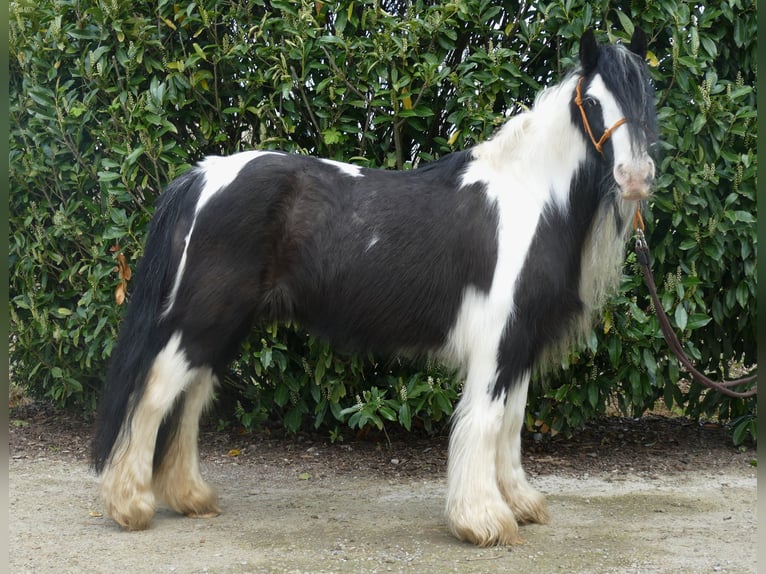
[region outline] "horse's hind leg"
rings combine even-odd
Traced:
[[[169,436],[157,448],[153,478],[153,487],[155,494],[174,510],[187,516],[200,518],[217,516],[220,512],[215,491],[205,483],[200,473],[198,450],[199,419],[203,411],[211,402],[217,379],[210,368],[200,368],[195,379],[184,393],[176,411],[172,416],[178,420],[166,420]]]
[[[147,376],[146,383],[140,395],[131,398],[136,402],[131,415],[124,423],[102,475],[101,484],[101,493],[108,514],[123,527],[132,530],[140,530],[148,527],[156,508],[152,485],[153,460],[158,431],[162,422],[186,388],[199,376],[199,369],[191,368],[185,353],[181,347],[181,334],[177,331],[155,358]]]
[[[174,319],[183,335],[184,352],[194,369],[194,376],[170,416],[164,422],[154,455],[154,469],[153,486],[155,494],[177,512],[192,517],[211,517],[220,514],[216,493],[202,478],[199,465],[198,444],[200,415],[211,402],[218,379],[215,373],[220,372],[236,355],[242,340],[249,331],[253,319],[257,286],[243,278],[229,276],[228,289],[222,289],[215,266],[209,259],[197,259],[196,267],[191,266],[189,274],[198,277],[198,283],[184,301],[176,306]],[[247,285],[237,290],[238,285]]]
[[[513,512],[518,523],[547,523],[549,519],[546,503],[543,495],[531,487],[527,481],[521,462],[521,430],[523,423],[530,374],[524,374],[516,384],[511,386],[508,393],[497,455],[497,480],[501,493]]]

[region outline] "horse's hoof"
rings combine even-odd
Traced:
[[[508,504],[512,511],[516,520],[520,524],[547,524],[550,520],[546,501],[544,495],[528,486],[513,491],[513,494],[509,494],[507,489],[500,488],[504,498]]]
[[[494,504],[479,504],[469,505],[464,503],[448,507],[447,516],[450,532],[459,539],[466,541],[481,547],[498,546],[510,546],[524,543],[519,534],[518,524],[511,510],[504,502],[499,501]]]

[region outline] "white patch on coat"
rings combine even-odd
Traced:
[[[458,538],[483,546],[495,544],[513,544],[518,542],[518,524],[498,489],[496,464],[499,434],[501,430],[504,407],[502,401],[493,399],[485,388],[497,375],[496,347],[492,346],[493,341],[484,339],[485,345],[482,355],[472,357],[467,370],[463,394],[454,415],[449,444],[447,482],[446,515],[450,531]]]
[[[198,167],[204,173],[204,184],[195,209],[195,214],[198,214],[208,201],[216,194],[234,181],[245,166],[252,161],[266,155],[282,155],[278,152],[254,150],[237,153],[229,156],[208,156],[198,163]]]
[[[185,352],[180,348],[181,334],[176,331],[156,357],[148,373],[145,388],[136,405],[132,416],[121,430],[101,479],[101,492],[108,514],[122,526],[131,530],[139,530],[147,528],[155,509],[155,500],[152,488],[152,477],[154,449],[160,425],[178,397],[200,374],[200,369],[191,369]]]
[[[463,186],[482,183],[488,202],[496,205],[498,216],[497,241],[497,259],[490,290],[484,293],[472,286],[466,287],[455,323],[440,354],[462,370],[466,378],[462,397],[454,415],[448,461],[448,488],[446,512],[450,529],[458,537],[481,545],[518,543],[518,521],[546,521],[547,517],[544,500],[527,482],[521,465],[520,434],[530,373],[524,373],[519,381],[511,381],[508,396],[493,397],[498,372],[497,353],[504,331],[514,311],[514,291],[546,205],[553,204],[564,213],[568,212],[571,179],[586,157],[586,141],[572,123],[569,106],[577,78],[572,76],[560,86],[543,92],[538,98],[533,109],[512,119],[489,141],[476,147],[462,179]]]
[[[380,238],[377,234],[373,234],[371,238],[366,247],[365,252],[367,252],[368,251],[378,243]]]
[[[279,152],[253,150],[239,153],[228,156],[208,156],[199,162],[197,169],[201,171],[204,181],[195,209],[195,217],[184,240],[184,248],[171,291],[167,298],[161,317],[166,317],[173,307],[184,274],[187,258],[187,252],[198,214],[211,198],[233,182],[244,167],[252,161],[262,156],[279,154]]]
[[[467,288],[455,323],[442,354],[457,366],[464,365],[480,353],[483,346],[499,343],[502,332],[513,310],[513,292],[546,205],[553,202],[565,213],[569,207],[569,192],[572,176],[586,156],[585,142],[571,122],[567,104],[577,79],[571,79],[559,89],[546,90],[538,98],[534,110],[512,118],[491,140],[476,147],[473,153],[474,160],[468,166],[462,180],[464,186],[479,182],[485,186],[487,201],[496,205],[498,213],[498,241],[497,260],[489,293],[481,293],[473,287]]]
[[[210,517],[220,514],[215,491],[203,479],[200,472],[198,444],[199,420],[202,413],[212,401],[218,380],[209,367],[198,369],[198,375],[186,388],[180,422],[177,431],[172,435],[161,460],[155,470],[152,479],[153,489],[156,496],[178,512],[188,516],[201,517]]]
[[[353,177],[363,177],[362,168],[355,165],[328,159],[319,159],[324,163],[335,167],[339,170],[346,175]]]
[[[521,461],[521,432],[523,425],[527,394],[531,374],[527,372],[509,390],[504,413],[502,428],[499,434],[499,441],[497,455],[497,482],[502,496],[513,512],[515,519],[520,523],[548,523],[549,517],[544,496],[533,488],[527,480]]]
[[[611,133],[610,139],[614,153],[613,175],[621,190],[623,198],[627,200],[643,200],[649,196],[651,185],[655,175],[655,167],[654,163],[647,153],[643,150],[636,154],[631,144],[628,130],[636,128],[626,123],[620,126]],[[614,126],[617,121],[624,117],[619,105],[607,88],[601,76],[597,74],[592,79],[586,94],[598,100],[602,110],[604,123],[606,127]],[[594,135],[597,139],[601,137],[599,133]]]

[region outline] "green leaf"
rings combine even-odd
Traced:
[[[337,129],[333,128],[329,128],[322,132],[323,139],[325,144],[329,145],[338,144],[341,140],[341,133]]]
[[[419,105],[412,109],[399,109],[398,116],[402,118],[416,117],[420,117],[425,118],[434,116],[435,114],[434,110],[425,106]]]
[[[751,434],[753,438],[756,436],[754,419],[749,417],[745,417],[735,425],[732,435],[732,442],[737,446],[741,444],[745,441],[747,434]]]
[[[289,432],[296,433],[300,428],[302,420],[303,410],[297,407],[296,407],[289,410],[285,416],[284,421],[285,426]]]
[[[746,211],[739,210],[731,212],[732,211],[726,212],[727,217],[734,223],[740,222],[745,223],[756,223],[756,217],[751,213]]]
[[[100,171],[97,173],[99,180],[103,183],[107,183],[119,179],[121,176],[119,172],[104,171]]]
[[[272,365],[272,350],[268,347],[263,347],[259,354],[259,359],[263,367],[267,369]]]
[[[131,165],[135,163],[138,158],[145,152],[145,148],[142,144],[135,149],[125,158],[125,162],[127,165]]]
[[[622,354],[622,344],[620,338],[616,336],[611,336],[607,341],[607,346],[610,362],[613,368],[618,366],[621,362]]]
[[[656,376],[657,369],[657,365],[656,360],[651,350],[647,348],[643,349],[643,363],[652,377]]]
[[[737,100],[748,94],[752,93],[754,87],[750,86],[740,86],[731,90],[730,97],[733,101]]]
[[[378,411],[382,417],[390,421],[395,422],[397,421],[397,413],[391,408],[383,404],[378,410]]]
[[[357,404],[353,405],[353,406],[342,409],[339,414],[344,417],[349,414],[354,413],[361,411],[361,406]]]
[[[702,129],[705,125],[707,120],[703,114],[697,114],[695,117],[691,127],[691,132],[694,134],[698,134]]]
[[[629,17],[620,10],[616,10],[617,15],[623,28],[628,35],[632,36],[634,32],[634,25],[630,17]]]
[[[399,421],[406,430],[410,432],[411,428],[412,414],[408,403],[405,402],[400,405],[398,414],[399,416]]]
[[[282,407],[286,405],[289,399],[289,390],[287,386],[279,383],[276,387],[274,394],[274,401],[278,406]]]
[[[696,239],[690,238],[691,239],[686,239],[682,241],[679,245],[679,250],[686,251],[690,249],[698,247],[698,243]]]
[[[192,47],[195,52],[203,61],[207,61],[207,57],[204,51],[199,45],[198,43],[194,42],[193,44],[192,42]]]
[[[314,372],[314,381],[317,386],[320,386],[323,380],[326,371],[326,367],[324,361],[317,361],[317,363]]]
[[[692,331],[699,329],[707,325],[712,321],[712,317],[706,315],[702,313],[692,313],[689,318],[687,328]]]
[[[687,312],[683,305],[684,304],[678,304],[676,308],[674,316],[676,324],[679,330],[683,331],[686,329],[688,318]]]
[[[595,409],[597,405],[598,401],[599,393],[598,383],[595,381],[589,381],[587,389],[588,401],[591,407]]]
[[[749,295],[749,288],[746,282],[740,282],[736,288],[736,300],[741,308],[746,309],[748,305]]]

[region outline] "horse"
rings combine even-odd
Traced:
[[[646,35],[637,29],[629,43],[599,45],[592,30],[581,36],[578,67],[538,94],[531,108],[510,118],[490,139],[411,170],[379,170],[309,156],[262,150],[208,157],[170,183],[158,199],[128,307],[110,363],[99,406],[92,455],[106,512],[121,526],[132,531],[149,527],[159,499],[178,514],[208,518],[221,513],[216,493],[201,477],[198,450],[199,419],[247,332],[257,321],[292,320],[316,335],[348,349],[431,357],[458,369],[464,388],[451,420],[445,508],[447,527],[459,539],[481,546],[518,544],[520,524],[549,522],[545,497],[530,485],[521,464],[521,433],[530,376],[587,331],[608,292],[618,284],[635,210],[650,194],[656,170],[651,153],[657,137],[654,95],[646,64]]]

